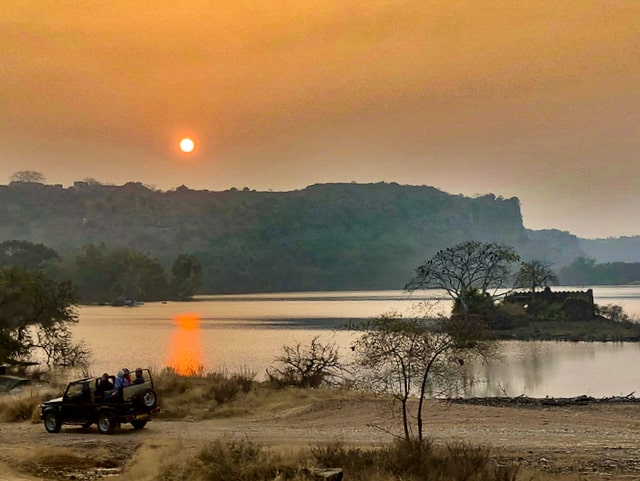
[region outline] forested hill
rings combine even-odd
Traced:
[[[199,191],[183,187],[167,192],[150,190],[138,182],[115,186],[81,183],[69,188],[31,183],[14,182],[7,186],[0,186],[0,241],[19,239],[43,244],[56,250],[66,259],[72,259],[80,247],[91,243],[130,247],[158,258],[167,266],[181,253],[194,254],[202,265],[206,292],[241,292],[333,289],[401,289],[411,277],[416,266],[440,249],[465,240],[496,241],[514,246],[524,259],[546,259],[561,266],[584,254],[575,235],[557,231],[531,231],[524,228],[518,198],[503,199],[492,194],[474,198],[448,194],[431,187],[403,186],[394,183],[360,184],[321,184],[290,192],[261,192],[233,189],[221,192]]]

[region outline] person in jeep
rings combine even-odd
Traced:
[[[133,381],[132,382],[133,385],[140,384],[144,383],[145,381],[143,374],[143,372],[141,368],[137,368],[135,371],[135,377]]]
[[[121,376],[123,385],[117,398],[113,400],[111,395],[114,391],[114,377],[106,373],[99,378],[86,377],[69,383],[62,396],[44,402],[41,406],[41,418],[44,422],[44,427],[48,433],[58,433],[63,425],[79,425],[86,429],[93,424],[97,425],[99,433],[110,434],[123,423],[130,423],[133,429],[142,429],[152,417],[160,412],[150,369],[142,369],[139,377],[143,379],[142,383],[132,384],[124,386],[124,376]]]
[[[101,377],[96,387],[95,392],[95,399],[104,399],[105,392],[113,390],[114,386],[109,379],[109,374],[105,372]]]
[[[129,385],[129,383],[125,377],[124,373],[121,369],[117,374],[116,380],[115,380],[113,393],[111,395],[110,399],[115,400],[123,400],[123,388]]]

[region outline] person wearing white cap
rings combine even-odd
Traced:
[[[114,386],[114,392],[112,397],[117,397],[121,399],[122,397],[122,391],[124,387],[130,384],[124,376],[124,372],[121,370],[118,371]]]

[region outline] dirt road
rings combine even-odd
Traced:
[[[64,427],[59,434],[48,434],[41,424],[23,423],[0,424],[0,479],[27,481],[47,479],[69,479],[72,473],[78,479],[96,479],[107,475],[112,479],[130,479],[132,467],[128,461],[137,452],[136,466],[145,465],[144,458],[156,459],[147,465],[157,465],[157,458],[176,456],[176,445],[182,450],[195,449],[204,442],[223,436],[247,439],[257,443],[277,447],[297,447],[335,441],[364,446],[372,446],[390,442],[399,428],[388,422],[388,405],[380,400],[363,400],[332,401],[254,416],[200,421],[153,421],[143,430],[135,431],[126,425],[111,436],[100,435],[94,426],[90,428]],[[493,446],[496,458],[516,461],[525,466],[553,473],[580,473],[582,479],[640,479],[640,404],[601,404],[565,407],[497,407],[454,404],[433,401],[428,404],[426,428],[430,437],[440,442],[462,441]],[[75,464],[66,472],[55,468],[51,459],[63,457],[70,450],[92,459],[116,457],[124,461],[87,469],[72,458],[69,464]],[[153,468],[137,474],[138,479],[153,479]]]

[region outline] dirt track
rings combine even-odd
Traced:
[[[194,422],[156,420],[139,432],[125,427],[110,436],[100,435],[94,426],[88,429],[65,426],[59,434],[48,434],[41,424],[24,423],[0,424],[0,478],[16,481],[31,481],[37,479],[53,479],[61,474],[38,468],[37,454],[48,449],[70,448],[90,456],[97,450],[113,453],[132,453],[151,449],[167,457],[176,456],[175,445],[185,449],[195,448],[203,442],[222,436],[241,437],[262,444],[281,447],[298,447],[332,441],[368,446],[389,442],[394,438],[389,432],[399,431],[388,423],[388,406],[377,400],[350,400],[329,402],[252,417],[218,419]],[[553,473],[581,473],[583,479],[640,479],[640,404],[605,404],[564,407],[495,407],[429,402],[426,428],[430,437],[442,442],[461,441],[492,446],[498,458],[519,461],[522,465]],[[125,465],[86,474],[85,480],[108,475],[112,479],[130,479],[132,468]],[[151,479],[153,473],[149,470],[136,474],[139,479]],[[10,465],[22,466],[17,473]],[[26,472],[23,466],[31,466]]]

